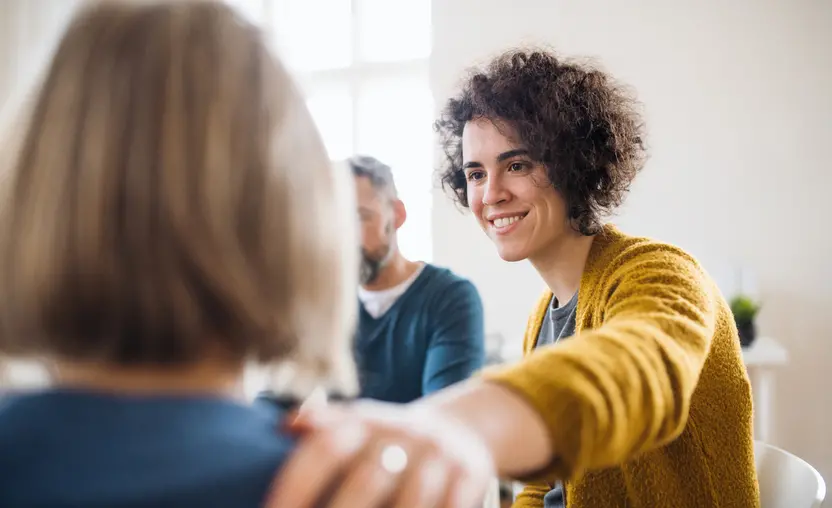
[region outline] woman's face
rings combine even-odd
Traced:
[[[545,166],[531,159],[526,148],[516,141],[517,137],[506,123],[483,118],[468,121],[462,135],[463,167],[467,183],[468,202],[475,217],[483,230],[494,243],[501,258],[507,261],[518,261],[543,255],[563,237],[573,231],[567,218],[565,201],[549,182]]]

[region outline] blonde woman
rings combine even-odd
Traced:
[[[261,507],[269,484],[292,447],[292,438],[280,430],[283,416],[279,408],[251,407],[240,400],[239,389],[247,363],[290,366],[299,378],[349,393],[355,386],[347,340],[352,325],[358,260],[352,219],[349,180],[338,181],[304,105],[287,73],[270,55],[259,31],[218,2],[102,2],[79,13],[61,39],[16,146],[5,150],[14,160],[4,169],[0,241],[0,356],[41,359],[53,366],[53,385],[47,390],[6,393],[0,400],[0,506],[166,507]]]

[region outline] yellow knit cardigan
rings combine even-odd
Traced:
[[[545,292],[530,318],[524,340],[525,359],[521,363],[484,372],[485,378],[501,383],[525,396],[547,424],[556,458],[550,467],[525,479],[528,485],[515,501],[514,508],[543,507],[543,497],[557,479],[564,481],[567,508],[671,508],[760,507],[753,451],[751,390],[731,312],[719,289],[694,259],[679,248],[647,239],[626,236],[612,226],[606,226],[593,242],[579,289],[575,336],[554,345],[534,349],[552,292]]]

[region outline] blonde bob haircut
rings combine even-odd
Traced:
[[[354,295],[358,266],[351,181],[334,170],[298,90],[283,66],[269,52],[262,32],[222,3],[206,1],[105,2],[89,5],[76,15],[60,42],[18,135],[4,180],[0,226],[0,353],[10,357],[33,357],[134,367],[174,367],[199,361],[210,350],[219,350],[233,361],[290,366],[321,384],[351,392],[355,384],[350,348],[356,305]]]

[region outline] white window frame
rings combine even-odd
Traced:
[[[346,86],[350,97],[352,110],[351,141],[352,152],[358,152],[360,142],[361,92],[364,86],[379,78],[411,79],[415,82],[424,81],[426,90],[430,91],[430,52],[423,57],[381,62],[365,61],[361,59],[360,37],[361,29],[361,0],[351,0],[351,26],[350,43],[351,61],[349,65],[337,68],[307,71],[290,69],[306,97],[313,96],[315,91],[328,86]],[[412,223],[421,223],[421,227],[413,232],[417,238],[400,236],[399,243],[418,247],[419,251],[411,253],[420,260],[430,262],[433,256],[433,239],[431,220],[433,202],[432,193],[434,177],[431,165],[425,168],[426,174],[424,200],[416,203],[405,198],[405,205],[410,213]],[[227,0],[257,18],[275,48],[279,51],[273,23],[278,2],[301,2],[305,0]],[[412,180],[399,177],[397,181],[400,192],[404,186],[409,185]],[[424,148],[430,152],[425,159],[429,165],[433,160],[433,144]],[[398,176],[396,167],[393,163],[394,176]],[[405,233],[409,228],[405,224]]]

